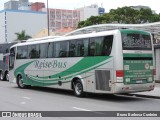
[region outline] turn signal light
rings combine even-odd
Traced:
[[[124,71],[122,70],[117,70],[116,73],[116,77],[123,77],[124,75]]]

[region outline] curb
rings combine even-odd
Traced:
[[[148,95],[136,94],[128,94],[125,96],[133,96],[140,97],[149,98],[160,99],[160,96],[156,96]]]

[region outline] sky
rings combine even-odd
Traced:
[[[110,9],[117,9],[118,7],[131,6],[135,6],[139,5],[148,6],[153,10],[155,10],[156,13],[160,13],[160,6],[159,4],[160,2],[157,2],[160,0],[48,0],[49,8],[54,8],[65,9],[69,9],[74,10],[72,9],[80,8],[86,6],[88,6],[92,4],[98,4],[100,8],[101,6],[104,7],[106,12],[109,12]],[[0,0],[0,9],[1,11],[4,7],[3,6],[5,2],[6,2],[11,0]],[[47,0],[28,0],[31,2],[45,2],[45,4]]]

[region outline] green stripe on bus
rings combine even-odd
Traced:
[[[90,72],[90,71],[99,67],[101,66],[104,65],[110,62],[110,61],[107,61],[108,62],[102,63],[102,64],[98,65],[93,68],[87,69],[86,70],[82,71],[79,72],[78,70],[76,74],[73,75],[72,74],[69,74],[70,76],[68,76],[66,77],[66,76],[63,76],[62,78],[58,78],[59,77],[55,78],[56,79],[48,80],[48,78],[47,79],[46,78],[43,78],[43,80],[40,80],[36,76],[32,76],[30,78],[32,78],[34,80],[38,82],[38,81],[41,82],[41,81],[45,81],[47,83],[47,82],[64,81],[68,79],[70,79],[78,75],[81,75],[87,72]],[[93,75],[86,76],[86,77],[83,77],[86,78]],[[57,78],[58,78],[58,79]],[[83,79],[83,78],[82,79]]]
[[[26,76],[24,70],[25,72],[25,70],[28,66],[38,60],[32,61],[21,66],[16,69],[14,73],[16,77],[19,74],[21,74],[23,78],[23,82],[28,85],[39,86],[44,86],[58,84],[58,81],[62,81],[61,80],[65,82],[69,79],[73,78],[75,76],[82,74],[86,72],[88,72],[105,64],[109,63],[111,61],[105,61],[107,60],[112,57],[110,56],[105,56],[101,57],[97,56],[98,57],[88,57],[84,58],[78,62],[78,63],[71,67],[57,74],[51,76],[51,79],[53,80],[48,80],[49,76],[38,77],[42,80],[37,79],[39,78],[35,76],[28,76],[28,77]],[[62,79],[57,79],[60,75]],[[46,79],[47,81],[45,81]]]

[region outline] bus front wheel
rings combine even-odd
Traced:
[[[79,97],[83,97],[84,96],[83,87],[83,86],[80,80],[76,80],[73,84],[74,84],[74,92],[75,96]]]
[[[26,86],[23,82],[22,76],[20,74],[17,78],[17,84],[19,88],[22,88],[20,89],[26,88]]]

